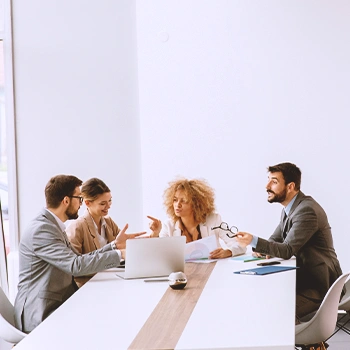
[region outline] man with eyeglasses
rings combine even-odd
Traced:
[[[82,181],[75,176],[67,175],[59,175],[50,179],[45,189],[46,207],[31,223],[22,236],[19,248],[19,278],[18,291],[15,302],[15,322],[17,327],[24,332],[29,333],[73,294],[78,288],[72,277],[92,274],[113,267],[117,267],[124,256],[124,250],[119,250],[117,246],[125,246],[125,241],[130,238],[134,238],[146,232],[126,234],[128,224],[120,232],[114,241],[100,249],[87,254],[81,255],[75,252],[69,241],[65,232],[64,221],[78,218],[78,211],[82,202],[80,188]]]
[[[238,242],[244,246],[251,245],[257,256],[265,255],[289,260],[292,256],[296,257],[297,270],[296,291],[296,323],[300,323],[300,318],[318,309],[329,288],[342,273],[333,244],[331,229],[326,214],[320,205],[311,197],[306,195],[300,191],[301,171],[297,166],[291,163],[283,163],[268,167],[268,182],[266,186],[269,203],[281,203],[283,207],[280,223],[270,238],[266,240],[245,232],[238,232],[237,237]]]

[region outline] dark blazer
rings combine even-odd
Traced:
[[[271,237],[267,240],[259,238],[255,251],[265,254],[289,260],[292,256],[296,256],[296,263],[298,267],[296,285],[297,293],[318,301],[322,301],[325,295],[333,283],[342,273],[338,259],[334,249],[331,229],[325,212],[319,204],[311,197],[299,192],[286,220],[283,220],[285,214],[283,208],[280,223]],[[286,235],[286,239],[283,238],[283,231]]]
[[[71,246],[66,235],[61,229],[53,215],[45,209],[30,223],[21,240],[19,250],[19,278],[18,291],[15,302],[15,323],[19,329],[27,333],[31,331],[63,303],[77,290],[77,286],[72,276],[89,275],[119,265],[119,256],[116,250],[112,249],[110,244],[100,249],[85,255],[78,255]]]

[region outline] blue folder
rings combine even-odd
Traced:
[[[266,267],[261,267],[243,270],[234,272],[235,274],[250,275],[265,275],[275,273],[297,269],[299,267],[285,266],[264,266]]]

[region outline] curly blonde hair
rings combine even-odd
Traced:
[[[194,216],[194,220],[199,223],[205,222],[207,216],[215,211],[215,206],[214,202],[215,196],[213,188],[209,185],[205,179],[195,179],[189,180],[185,178],[180,178],[173,181],[169,182],[169,186],[164,192],[163,199],[164,197],[164,204],[167,213],[170,218],[175,222],[179,219],[175,214],[173,204],[174,198],[176,191],[180,190],[184,191],[188,201],[192,206]]]

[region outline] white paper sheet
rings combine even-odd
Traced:
[[[191,242],[186,244],[185,251],[185,260],[193,260],[208,259],[209,257],[210,252],[218,248],[217,246],[217,242],[216,237],[215,235],[207,237],[206,237],[196,241]]]

